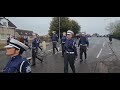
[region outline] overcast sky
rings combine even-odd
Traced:
[[[34,32],[39,34],[40,35],[44,35],[48,34],[49,26],[50,28],[50,23],[52,19],[51,17],[6,17],[17,26],[17,28],[21,29],[30,30]],[[102,35],[110,33],[106,31],[105,28],[105,27],[108,23],[113,22],[116,20],[120,20],[120,17],[70,17],[70,19],[76,20],[79,24],[80,26],[81,24],[81,31],[86,32],[87,34],[100,33],[98,34]]]

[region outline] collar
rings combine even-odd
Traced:
[[[17,60],[15,59],[22,57],[19,55],[15,56],[14,56],[10,59],[13,60]]]

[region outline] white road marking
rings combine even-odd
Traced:
[[[105,41],[103,44],[103,48],[105,45]]]
[[[54,49],[49,49],[51,50],[46,50],[49,52],[53,50]]]
[[[60,52],[56,52],[55,54],[60,53],[63,51],[58,51]]]
[[[113,53],[108,53],[111,54]]]
[[[61,53],[63,51],[58,51],[60,52],[56,52],[55,54]],[[50,54],[50,55],[47,56],[49,57],[53,55],[54,54]]]
[[[98,58],[100,55],[102,51],[102,47],[101,49],[96,58]]]
[[[49,52],[50,52],[54,49],[49,49],[51,50],[46,50]],[[60,48],[60,47],[57,47],[59,52]]]

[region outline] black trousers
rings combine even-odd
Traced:
[[[42,52],[42,49],[39,45],[39,47]]]
[[[55,48],[58,52],[57,43],[57,42],[53,42],[53,54],[55,54]]]
[[[65,52],[64,48],[64,44],[66,43],[62,43],[61,45],[62,49],[62,54],[64,57],[64,52]]]
[[[75,64],[74,66],[75,60],[75,55],[73,54],[69,54],[65,53],[64,58],[64,73],[68,73],[68,63],[69,63],[71,68],[73,72],[74,74],[75,72]]]
[[[80,45],[80,59],[84,60],[83,59],[82,55],[83,57],[83,52],[85,56],[85,60],[87,58],[87,54],[86,51],[87,47],[85,46]]]
[[[32,49],[32,64],[35,65],[36,63],[35,58],[36,60],[36,58],[42,62],[42,59],[37,56],[38,52],[38,49]]]

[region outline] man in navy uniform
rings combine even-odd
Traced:
[[[31,73],[31,70],[29,61],[25,58],[24,58],[21,56],[23,52],[27,50],[29,48],[27,46],[19,41],[12,38],[10,41],[9,45],[8,45],[4,47],[6,50],[6,55],[10,56],[10,59],[7,64],[3,70],[3,73]]]
[[[29,41],[28,43],[29,39],[28,41],[28,36],[24,36],[24,44],[30,48],[28,49],[31,49],[29,45]]]
[[[87,57],[86,49],[87,50],[89,46],[89,42],[87,37],[86,37],[85,33],[82,33],[82,37],[81,35],[80,39],[78,43],[78,48],[80,45],[80,62],[84,61],[83,60],[82,56],[84,52],[85,57],[85,61]]]
[[[110,44],[112,44],[112,34],[110,34],[109,37]]]
[[[40,47],[40,43],[42,43],[38,35],[37,36],[37,43],[40,50],[42,51],[42,48]]]
[[[53,54],[55,54],[55,47],[58,53],[57,43],[58,41],[58,36],[54,30],[53,33],[52,39],[53,47]]]
[[[63,35],[61,39],[62,52],[62,54],[63,58],[64,56],[64,51],[65,53],[64,46],[66,40],[67,40],[66,36],[66,32],[63,32]]]
[[[38,52],[38,46],[39,48],[38,44],[37,39],[38,41],[37,36],[34,32],[33,36],[32,45],[32,66],[35,66],[36,64],[35,60],[36,58],[41,61],[41,64],[43,62],[43,58],[42,57],[40,58],[37,56]]]
[[[76,44],[72,39],[73,35],[74,35],[73,31],[69,30],[67,32],[67,39],[64,46],[65,50],[64,63],[64,73],[68,73],[68,63],[69,63],[71,68],[73,72],[74,74],[75,72],[75,65],[74,65],[76,57],[77,57],[77,51]]]

